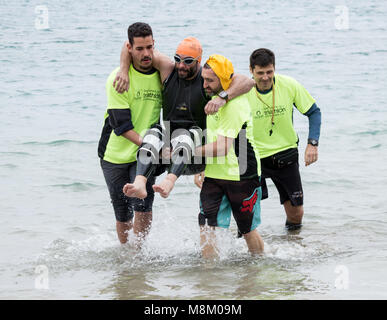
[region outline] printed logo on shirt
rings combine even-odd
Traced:
[[[138,100],[140,99],[149,101],[149,100],[153,101],[157,101],[161,100],[161,93],[159,90],[147,89],[141,89],[136,91],[134,99]]]
[[[179,105],[175,108],[179,111],[187,111],[188,109],[188,108],[185,103],[183,103]]]
[[[264,107],[263,110],[256,110],[254,114],[254,118],[256,119],[267,118],[271,118],[272,114],[272,109],[268,107]],[[286,114],[286,107],[284,106],[278,106],[276,105],[274,113],[275,116],[282,116]]]

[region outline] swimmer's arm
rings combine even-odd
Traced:
[[[153,67],[157,69],[160,73],[161,82],[164,83],[164,82],[169,76],[172,72],[175,66],[175,64],[169,57],[157,50],[154,50],[153,63]]]
[[[254,80],[248,77],[241,74],[234,74],[233,78],[232,76],[232,81],[229,88],[225,91],[228,93],[229,100],[239,96],[248,92],[252,89],[255,84]]]
[[[252,89],[255,84],[254,80],[246,76],[239,74],[235,74],[229,88],[226,91],[228,95],[228,100],[232,99],[248,92]],[[221,107],[228,101],[219,97],[216,97],[208,102],[204,109],[206,114],[212,114],[216,113],[219,109]]]
[[[114,78],[113,86],[119,94],[129,90],[129,77],[128,75],[129,69],[131,62],[131,56],[128,49],[129,41],[125,41],[121,51],[120,58],[120,68],[116,75],[115,80]]]
[[[195,150],[195,155],[199,156],[208,157],[217,157],[226,156],[228,153],[231,147],[234,140],[233,138],[227,137],[220,135],[218,135],[216,141],[202,146],[197,147]]]
[[[129,45],[129,41],[125,41],[121,51],[120,60],[120,67],[112,86],[116,88],[117,92],[122,93],[128,90],[129,86],[129,79],[128,74],[130,66],[132,62],[132,58],[130,54],[128,49]],[[174,62],[167,56],[163,54],[157,50],[154,50],[153,58],[152,63],[153,67],[157,69],[160,73],[161,82],[163,83],[168,77],[174,69]]]

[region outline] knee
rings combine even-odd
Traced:
[[[304,210],[303,205],[294,206],[290,201],[286,201],[284,204],[285,209],[286,213],[294,217],[302,217],[304,213]]]
[[[160,126],[154,126],[148,130],[144,137],[141,145],[137,152],[137,160],[143,164],[147,164],[151,163],[154,164],[159,163],[159,155],[161,150],[164,145],[164,134]]]
[[[152,211],[145,212],[139,211],[137,211],[135,212],[135,216],[138,220],[138,218],[147,219],[152,219],[153,216]]]
[[[248,232],[249,233],[242,234],[245,239],[245,240],[256,239],[260,238],[260,236],[257,230],[258,229],[255,229]]]

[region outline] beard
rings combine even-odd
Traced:
[[[195,65],[191,67],[187,70],[183,69],[179,69],[177,68],[179,78],[182,79],[191,79],[197,72],[198,68],[198,64],[195,64]]]
[[[207,97],[211,98],[217,94],[213,91],[211,90],[208,90],[210,91],[205,90],[204,91]]]

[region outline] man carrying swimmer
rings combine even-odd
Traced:
[[[126,243],[128,238],[128,231],[133,229],[138,240],[143,239],[149,230],[152,219],[152,208],[154,197],[152,186],[155,178],[149,180],[147,186],[148,194],[142,199],[130,198],[123,195],[123,185],[134,180],[136,175],[136,156],[138,148],[142,143],[144,133],[153,125],[158,122],[162,103],[161,83],[158,71],[152,65],[154,41],[151,27],[147,23],[138,22],[129,26],[128,31],[129,41],[125,50],[131,53],[133,63],[128,73],[132,80],[132,85],[129,91],[121,94],[114,89],[113,83],[119,68],[112,71],[106,82],[107,108],[105,113],[103,127],[98,146],[98,154],[105,179],[108,188],[116,219],[116,230],[120,243]]]
[[[260,202],[262,194],[260,183],[260,159],[258,149],[253,134],[253,124],[249,102],[246,93],[226,103],[216,114],[207,116],[207,144],[196,148],[194,153],[206,157],[205,176],[200,195],[200,212],[198,216],[200,230],[202,257],[207,258],[213,258],[217,257],[215,235],[215,227],[228,227],[230,223],[231,210],[239,230],[245,238],[250,253],[255,254],[263,253],[264,243],[257,230],[260,221]],[[210,56],[203,68],[202,75],[204,80],[203,85],[207,93],[214,97],[220,92],[228,89],[234,72],[232,62],[223,56],[215,54]]]

